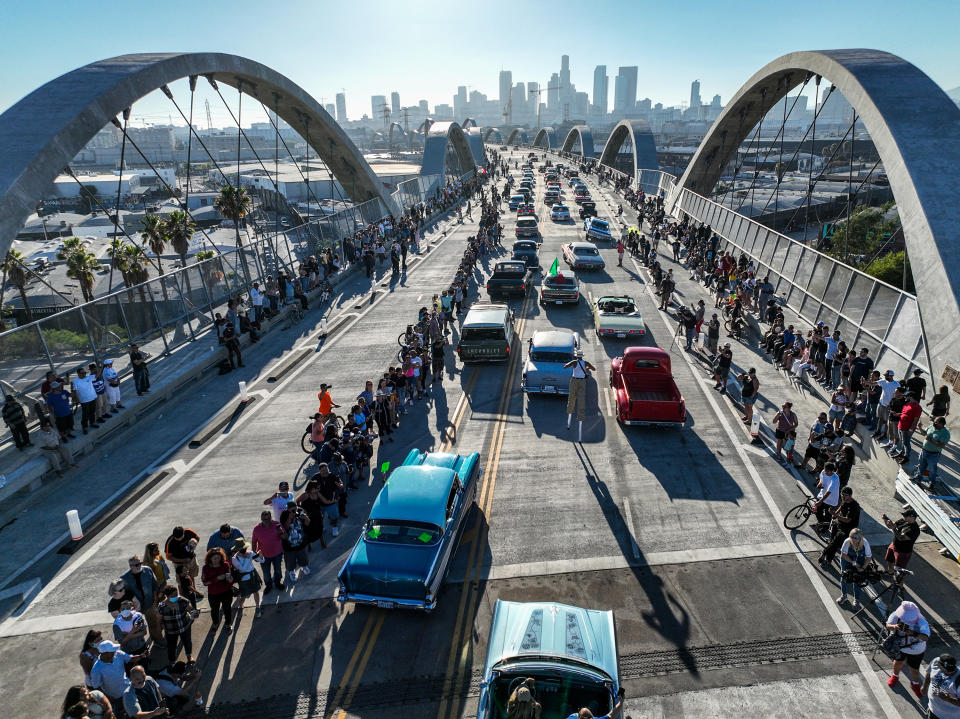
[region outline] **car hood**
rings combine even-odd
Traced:
[[[340,578],[350,592],[380,596],[406,598],[422,598],[428,571],[440,547],[440,542],[430,546],[383,544],[366,541],[361,537],[340,572]]]
[[[530,385],[535,379],[537,383],[551,379],[564,382],[568,382],[572,375],[573,368],[565,368],[561,362],[549,362],[539,361],[535,362],[527,358],[523,371],[527,376],[527,381]]]
[[[567,660],[599,670],[619,686],[617,653],[613,613],[609,611],[590,610],[552,602],[521,603],[498,600],[495,608],[489,636],[484,678],[489,679],[493,668],[501,663],[516,660],[554,659]]]

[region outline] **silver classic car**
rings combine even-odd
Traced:
[[[567,369],[563,365],[579,356],[579,338],[577,334],[568,330],[541,330],[535,332],[529,341],[528,353],[521,379],[521,389],[526,393],[555,394],[565,395],[569,393],[569,386],[573,368]]]

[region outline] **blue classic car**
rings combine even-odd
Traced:
[[[532,394],[569,394],[569,387],[573,369],[564,368],[564,364],[573,360],[579,355],[579,339],[577,334],[568,330],[539,330],[530,338],[528,355],[522,372],[521,383],[522,391]]]
[[[509,696],[528,678],[534,679],[534,698],[542,707],[541,719],[564,719],[585,706],[596,716],[605,716],[615,707],[619,693],[618,658],[613,614],[609,611],[590,610],[552,602],[522,603],[498,600],[495,607],[489,635],[478,706],[478,719],[506,719]]]
[[[585,234],[588,240],[603,240],[613,242],[613,237],[611,233],[609,225],[607,221],[594,217],[590,218],[586,218],[584,222],[584,228]]]
[[[374,503],[361,535],[338,575],[339,583],[338,601],[370,604],[385,608],[407,608],[431,611],[436,605],[438,593],[454,556],[468,514],[474,503],[479,472],[479,452],[464,456],[450,453],[428,453],[413,449],[401,465],[393,470]]]

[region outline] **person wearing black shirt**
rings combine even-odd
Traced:
[[[851,530],[858,527],[861,511],[860,505],[853,497],[853,491],[851,487],[844,487],[840,493],[841,501],[833,512],[833,518],[831,524],[831,537],[819,557],[819,563],[822,568],[831,563]]]
[[[901,386],[895,389],[894,395],[891,399],[888,406],[889,416],[886,427],[887,437],[889,444],[885,447],[891,452],[899,440],[899,432],[898,427],[900,416],[907,399]]]
[[[851,384],[851,388],[854,393],[859,393],[862,381],[869,376],[870,372],[874,369],[874,361],[868,356],[869,350],[866,348],[861,348],[859,356],[854,359],[850,380]]]
[[[919,400],[925,399],[926,382],[921,375],[922,375],[923,371],[922,369],[915,369],[913,372],[913,376],[905,381],[907,394],[912,394]]]
[[[726,389],[729,376],[730,367],[732,362],[732,352],[730,343],[725,343],[724,347],[719,354],[716,361],[714,378],[716,382],[714,389],[719,389],[721,394],[726,393]]]
[[[893,522],[886,514],[881,515],[884,524],[893,531],[893,540],[886,550],[885,559],[888,566],[888,573],[892,573],[894,565],[905,569],[912,555],[914,545],[920,534],[920,528],[917,522],[917,515],[915,510],[908,508],[902,512],[902,519]]]

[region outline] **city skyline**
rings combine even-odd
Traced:
[[[460,37],[452,31],[460,13],[454,8],[439,8],[429,20],[408,18],[385,3],[374,3],[377,12],[365,12],[363,8],[336,6],[323,9],[324,26],[352,26],[363,18],[365,43],[384,52],[357,53],[351,33],[332,33],[318,49],[289,41],[284,25],[249,2],[237,2],[235,17],[224,18],[213,9],[174,1],[168,7],[172,16],[184,9],[197,21],[181,27],[161,23],[151,34],[148,47],[133,29],[138,19],[106,6],[101,16],[57,5],[58,23],[42,22],[48,41],[42,46],[29,40],[29,28],[38,26],[50,3],[19,5],[8,9],[7,26],[11,30],[0,88],[0,109],[4,110],[41,84],[86,63],[129,52],[160,51],[221,51],[250,57],[287,75],[326,106],[344,91],[349,119],[371,114],[370,97],[398,92],[401,106],[452,104],[459,85],[502,101],[497,72],[510,69],[515,83],[535,83],[545,90],[560,80],[588,93],[593,104],[594,72],[598,64],[608,67],[610,109],[614,108],[615,68],[638,66],[637,97],[677,107],[688,101],[691,80],[700,79],[704,96],[729,98],[760,66],[791,50],[824,47],[874,47],[898,54],[917,65],[948,91],[960,84],[960,54],[948,32],[960,22],[960,9],[928,2],[915,3],[907,17],[898,17],[893,3],[875,3],[869,16],[824,2],[814,2],[801,9],[785,6],[777,9],[783,30],[774,37],[757,38],[745,47],[738,43],[718,44],[711,39],[741,23],[759,3],[741,2],[737,12],[699,2],[686,34],[683,52],[675,52],[662,32],[644,34],[640,43],[616,41],[633,38],[634,19],[649,28],[672,17],[670,9],[652,5],[639,8],[620,2],[603,2],[609,12],[591,12],[575,23],[551,27],[551,38],[540,43],[514,43],[493,18],[474,20]],[[133,115],[159,122],[170,113],[167,107],[149,98],[141,102]],[[790,23],[791,18],[810,20],[828,9],[831,25],[843,29],[832,43],[820,23]],[[534,9],[494,2],[511,10],[511,25],[521,27],[535,16]],[[308,22],[322,15],[312,4],[296,0],[289,5]],[[403,51],[391,48],[391,37],[432,38],[427,49],[417,42],[405,42]],[[257,20],[257,38],[233,31],[245,28],[244,17]],[[115,38],[109,44],[75,42],[85,34]],[[568,76],[558,73],[561,54],[570,56]],[[215,125],[228,117],[224,108],[214,107]],[[220,31],[212,34],[197,29],[214,21]],[[909,41],[916,33],[923,32],[924,43]],[[45,51],[51,44],[59,48],[57,54]],[[621,15],[624,23],[608,22]]]

